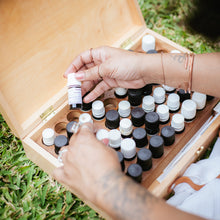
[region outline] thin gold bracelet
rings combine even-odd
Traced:
[[[166,85],[165,82],[165,75],[164,71],[163,58],[163,52],[161,52],[161,62],[162,66],[163,80],[163,84]]]
[[[187,69],[188,75],[188,86],[187,90],[190,94],[192,89],[192,84],[193,68],[195,54],[193,53],[187,53],[186,55],[185,66],[186,71]]]

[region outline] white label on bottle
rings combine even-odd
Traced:
[[[68,89],[68,99],[69,105],[76,104],[82,104],[82,101],[81,88],[72,88]]]

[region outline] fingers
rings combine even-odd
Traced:
[[[81,87],[82,92],[82,96],[83,96],[88,92],[94,88],[95,84],[99,83],[98,82],[88,81],[84,81]]]
[[[76,57],[67,69],[65,73],[64,72],[64,77],[65,77],[69,74],[67,73],[75,72],[79,71],[83,66],[86,66],[87,68],[91,67],[91,62],[92,64],[94,60],[93,59],[93,54],[92,49],[85,51]]]
[[[65,177],[64,171],[64,167],[63,166],[58,168],[57,168],[54,170],[52,175],[57,181],[62,182],[62,180],[64,180],[66,176]]]
[[[101,140],[102,143],[106,145],[110,144],[109,143],[109,139],[107,138],[105,138]]]
[[[66,171],[64,166],[57,168],[53,171],[52,175],[54,179],[55,179],[60,183],[64,184],[70,187],[70,189],[73,182],[71,177],[75,175],[74,170],[74,168],[73,170],[71,166],[70,169],[67,170]]]
[[[77,71],[77,69],[74,65],[72,62],[65,72],[63,76],[66,77],[68,77],[66,76],[70,73],[72,73]]]
[[[90,135],[94,135],[94,131],[93,124],[91,123],[86,123],[82,125],[81,124],[80,128],[76,134],[77,135],[72,136],[72,138],[70,140],[69,147],[71,148],[75,148],[75,146],[78,147],[76,143],[78,143],[79,140],[83,141],[89,137]],[[64,155],[65,157],[65,154]]]
[[[112,87],[104,81],[101,81],[85,98],[84,96],[84,102],[87,103],[88,103],[94,100],[101,95],[106,91],[110,89]]]
[[[86,70],[77,72],[76,75],[76,79],[80,80],[81,81],[85,81],[96,80],[101,79],[106,76],[106,72],[101,72],[102,68],[102,64],[98,65],[96,65],[93,67]]]
[[[81,135],[84,135],[88,133],[93,134],[94,134],[93,124],[91,123],[86,123],[82,125],[81,126],[79,132]]]

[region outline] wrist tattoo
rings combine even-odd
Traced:
[[[118,219],[151,219],[152,210],[154,205],[158,203],[158,199],[151,194],[144,188],[140,185],[136,183],[131,179],[127,177],[121,173],[113,171],[102,177],[101,181],[99,183],[100,189],[105,193],[102,196],[101,200],[105,201],[108,205],[108,206],[117,218]]]
[[[181,63],[185,62],[186,56],[186,54],[171,54],[173,53],[170,54],[171,58],[175,61],[179,61],[177,62]]]

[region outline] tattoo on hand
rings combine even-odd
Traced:
[[[186,58],[186,54],[171,54],[173,53],[170,54],[171,58],[175,61],[179,61],[177,62],[182,63],[184,62]]]
[[[102,182],[101,187],[105,193],[104,197],[108,202],[109,206],[111,204],[115,214],[118,219],[124,218],[122,219],[151,219],[151,215],[152,209],[157,202],[158,204],[158,199],[156,198],[145,189],[134,181],[118,172],[112,171],[103,177],[101,181]]]

